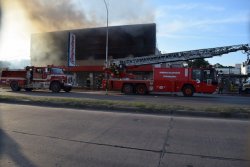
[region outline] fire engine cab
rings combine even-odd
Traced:
[[[64,72],[62,68],[52,66],[42,67],[27,66],[25,69],[19,70],[3,70],[2,72],[1,79],[1,83],[7,85],[9,85],[13,92],[14,91],[21,91],[19,90],[24,89],[27,91],[31,91],[34,89],[49,89],[53,92],[60,92],[62,88],[65,92],[70,92],[72,88],[72,76],[64,74]]]
[[[154,55],[139,57],[130,58],[114,59],[110,61],[110,68],[106,69],[107,78],[103,81],[103,88],[106,88],[106,90],[119,90],[126,94],[145,94],[153,91],[156,92],[182,92],[184,96],[193,96],[194,93],[212,93],[216,91],[217,87],[217,73],[215,69],[210,67],[206,68],[165,68],[153,67],[153,78],[144,80],[140,79],[136,79],[136,76],[126,74],[127,69],[132,68],[143,65],[165,63],[190,60],[202,58],[209,58],[215,56],[220,56],[231,52],[242,51],[245,53],[250,54],[250,48],[248,44],[242,44],[240,45],[236,45],[220,47],[187,51],[171,53]]]

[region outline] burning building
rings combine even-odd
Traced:
[[[31,49],[30,53],[31,57],[31,64],[35,66],[42,66],[50,64],[61,66],[68,66],[69,34],[70,33],[74,34],[76,38],[75,51],[76,66],[71,68],[71,71],[76,74],[77,82],[82,86],[86,85],[86,78],[91,79],[91,85],[94,89],[96,86],[95,78],[103,72],[106,55],[106,27],[102,27],[100,28],[94,28],[70,30],[35,34],[31,35]],[[132,57],[145,56],[156,53],[156,24],[139,24],[135,25],[113,26],[108,28],[109,33],[108,40],[108,58],[120,58],[132,56]],[[138,71],[147,72],[152,70],[151,66],[147,66],[136,70]]]

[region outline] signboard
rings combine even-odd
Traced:
[[[76,38],[75,34],[71,33],[69,33],[69,37],[68,50],[68,66],[75,66],[76,64],[75,54]]]

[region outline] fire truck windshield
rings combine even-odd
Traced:
[[[192,74],[192,79],[203,82],[209,82],[207,81],[213,82],[213,83],[217,81],[216,71],[213,69],[193,69]]]
[[[64,74],[63,70],[60,68],[51,68],[50,70],[52,74]]]

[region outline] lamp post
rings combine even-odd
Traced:
[[[108,76],[107,72],[108,64],[108,43],[109,29],[108,30],[109,26],[108,24],[109,20],[108,19],[109,15],[108,6],[106,2],[106,0],[104,0],[105,5],[107,14],[106,24],[107,22],[106,35],[106,54],[105,65],[106,71],[105,69],[106,73],[105,71],[106,86],[106,95],[108,95]]]

